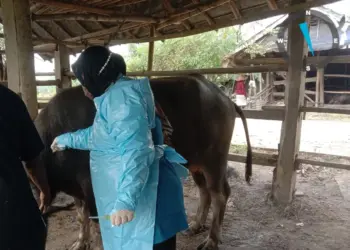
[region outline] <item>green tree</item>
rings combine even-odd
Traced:
[[[240,38],[237,30],[234,26],[216,31],[209,32],[188,37],[167,40],[163,42],[159,41],[155,42],[154,60],[153,67],[153,71],[174,70],[196,69],[205,68],[210,68],[221,67],[221,62],[224,56],[234,51],[239,45]],[[129,56],[125,57],[128,67],[128,71],[147,71],[148,43],[138,44],[139,45],[133,44],[129,45]],[[208,78],[213,81],[224,81],[229,79],[231,75],[207,75]]]

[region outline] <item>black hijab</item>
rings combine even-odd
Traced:
[[[122,56],[118,54],[111,52],[109,49],[102,46],[91,46],[82,52],[78,59],[72,66],[73,72],[82,85],[95,97],[101,96],[109,86],[113,83],[122,75],[126,75],[126,65],[124,60]]]

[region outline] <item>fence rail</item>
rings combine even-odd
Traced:
[[[316,166],[320,166],[330,168],[339,169],[350,170],[350,161],[350,157],[334,155],[314,153],[304,152],[300,151],[299,154],[303,154],[303,156],[299,156],[296,160],[296,164],[308,164]],[[253,152],[253,164],[272,167],[276,167],[278,159],[278,153],[267,153]],[[229,154],[228,159],[230,161],[245,163],[246,161],[246,156],[241,154]],[[325,157],[332,158],[339,158],[342,160],[348,161],[349,163],[342,163],[331,161],[323,161],[308,159],[312,157],[319,158]]]

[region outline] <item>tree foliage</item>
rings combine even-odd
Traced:
[[[221,63],[224,56],[233,52],[238,47],[241,40],[239,36],[239,33],[236,28],[232,27],[210,32],[193,36],[168,40],[163,42],[159,41],[155,43],[153,66],[153,71],[176,70],[180,70],[221,67]],[[128,71],[147,71],[148,51],[148,43],[144,43],[142,44],[129,44],[129,55],[125,58],[127,63]],[[227,75],[207,75],[211,80],[220,81],[224,81],[231,77]]]

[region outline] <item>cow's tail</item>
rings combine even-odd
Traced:
[[[252,150],[249,135],[247,123],[246,118],[242,110],[238,105],[233,102],[235,108],[237,112],[241,118],[244,127],[247,144],[247,150],[246,163],[246,167],[245,178],[247,183],[251,183],[250,182],[252,175]]]

